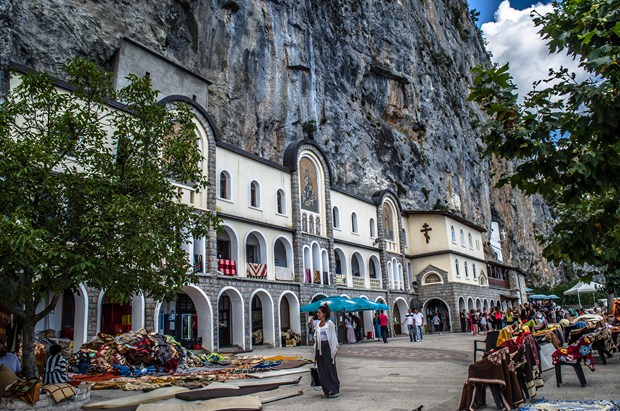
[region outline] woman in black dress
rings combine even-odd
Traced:
[[[330,309],[328,305],[324,304],[319,307],[317,314],[319,321],[318,325],[315,329],[314,339],[315,357],[319,377],[324,394],[324,398],[336,398],[339,394],[340,384],[337,373],[335,358],[338,346],[337,336],[335,324],[330,319]]]

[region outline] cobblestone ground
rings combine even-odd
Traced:
[[[337,366],[341,384],[341,395],[334,399],[321,399],[322,391],[315,391],[309,384],[309,373],[304,373],[299,385],[282,388],[278,391],[291,392],[303,390],[303,395],[263,405],[266,411],[315,410],[413,410],[423,405],[423,411],[438,410],[457,410],[463,384],[467,376],[467,367],[473,360],[473,340],[483,338],[459,333],[455,334],[427,335],[422,343],[411,343],[407,337],[392,338],[388,344],[372,341],[341,345],[337,358]],[[553,369],[542,373],[546,385],[538,391],[537,398],[574,400],[593,399],[620,400],[620,390],[618,383],[620,372],[619,354],[615,354],[606,365],[600,364],[596,356],[597,367],[596,372],[585,371],[588,384],[585,388],[581,388],[572,369],[563,370],[564,384],[558,389]],[[267,349],[258,348],[251,354],[268,355],[299,355],[312,359],[311,347],[302,347]],[[95,392],[92,393],[93,400],[128,395],[121,392]],[[489,393],[486,403],[493,404]]]

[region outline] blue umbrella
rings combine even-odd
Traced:
[[[321,305],[327,304],[332,312],[340,311],[344,311],[348,312],[353,311],[357,311],[361,310],[359,304],[351,299],[339,296],[332,296],[316,301],[310,304],[299,307],[301,312],[316,312]]]
[[[546,299],[547,297],[546,295],[540,294],[536,294],[528,296],[529,299]]]
[[[371,301],[361,297],[356,297],[352,299],[354,301],[360,306],[359,311],[375,310],[389,310],[389,307],[387,305],[380,303]]]
[[[550,294],[552,295],[548,295],[547,298],[548,299],[559,299],[561,298],[554,294]]]

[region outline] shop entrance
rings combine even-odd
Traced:
[[[101,332],[112,335],[116,335],[129,332],[131,330],[132,322],[132,306],[131,302],[125,302],[113,298],[106,292],[103,299],[101,309]]]
[[[219,347],[230,347],[232,339],[231,338],[231,302],[230,298],[227,294],[223,294],[220,298],[218,305],[218,312],[219,334]]]
[[[183,292],[179,292],[176,299],[177,300],[168,302],[168,308],[163,316],[163,329],[165,334],[173,336],[184,348],[191,348],[193,344],[198,344],[198,314],[193,301],[190,296]]]

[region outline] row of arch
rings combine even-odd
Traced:
[[[271,246],[271,253],[270,253],[265,235],[259,230],[253,230],[247,233],[243,242],[245,259],[245,263],[258,263],[267,264],[271,255],[275,267],[285,267],[293,270],[293,249],[290,240],[286,237],[281,235],[275,237]],[[240,254],[238,237],[234,229],[229,225],[223,224],[217,235],[217,253],[218,259],[233,260],[239,262],[239,254]]]
[[[513,308],[513,300],[508,300],[498,299],[496,300],[484,298],[478,298],[468,297],[466,302],[464,297],[459,297],[458,304],[459,312],[465,309],[468,311],[472,309],[481,310],[485,309],[489,310],[495,307],[499,306],[502,310],[506,310],[508,307]]]
[[[217,304],[213,304],[211,300],[201,288],[193,285],[188,285],[179,290],[179,298],[174,302],[157,302],[153,313],[154,331],[173,335],[181,342],[188,342],[200,336],[204,347],[213,350],[228,346],[237,346],[243,349],[250,349],[256,344],[264,344],[270,346],[283,346],[282,333],[290,329],[297,333],[302,333],[302,321],[298,296],[292,291],[286,290],[273,297],[269,291],[261,288],[254,290],[245,298],[237,288],[230,286],[222,288],[217,296]],[[145,327],[146,304],[143,295],[134,295],[130,303],[123,303],[110,299],[105,291],[98,292],[96,307],[89,307],[89,296],[84,287],[80,286],[78,293],[67,292],[58,303],[58,313],[63,311],[69,299],[73,301],[73,319],[72,323],[74,344],[77,348],[87,341],[88,333],[88,312],[96,310],[96,327],[90,333],[106,332],[113,335],[139,329]],[[397,334],[407,332],[400,327],[410,306],[404,298],[398,296],[392,303],[390,315],[394,329]],[[364,329],[368,331],[373,330],[372,312],[366,311],[360,314]],[[325,294],[316,293],[309,302],[327,297]],[[190,309],[182,307],[183,295],[189,303]],[[379,295],[373,300],[386,304],[385,299]],[[369,299],[364,294],[359,297]],[[463,297],[459,304],[464,305]],[[350,298],[347,294],[341,295]]]

